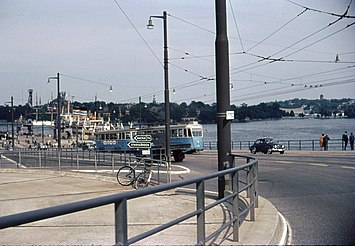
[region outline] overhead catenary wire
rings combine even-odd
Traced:
[[[239,39],[242,49],[243,53],[245,51],[243,43],[241,37],[237,22],[235,15],[235,13],[232,5],[231,0],[229,0],[229,4],[231,9],[231,11],[233,18],[235,26],[236,27]]]
[[[188,83],[190,82],[184,83],[185,84],[179,86],[180,89],[189,88],[192,86],[195,86],[209,82],[211,82],[212,81],[205,79],[208,78],[213,78],[213,76],[202,76],[196,73],[194,75],[198,76],[200,79],[195,81],[193,85],[189,85]],[[288,59],[288,61],[299,62],[318,62],[322,63],[324,61],[310,60],[296,60]],[[181,18],[176,18],[186,23],[188,23],[196,27],[198,27],[198,26],[190,22],[182,20]],[[291,46],[286,46],[284,50],[293,49],[293,47]],[[180,67],[178,68],[185,71],[186,70],[190,71],[190,69],[185,69],[181,67],[183,66],[175,66],[176,67]],[[191,59],[194,57],[188,55],[188,56],[183,59]],[[304,47],[300,49],[295,50],[298,52],[301,50],[305,50],[306,48]],[[245,71],[253,69],[254,67],[253,68],[249,68],[243,71],[237,71],[240,72],[245,72]],[[209,32],[211,33],[215,33],[205,29],[204,30]],[[308,10],[306,10],[301,11],[304,12]],[[265,65],[269,64],[270,63],[266,63]],[[178,87],[173,87],[175,88],[179,87],[177,86]],[[153,93],[149,94],[152,95]],[[171,61],[170,64],[172,64]],[[173,15],[168,15],[171,16]]]
[[[124,10],[119,4],[116,0],[113,0],[118,8],[119,8],[126,18],[131,25],[139,36],[150,51],[158,62],[162,67],[164,66],[160,59],[159,58],[155,53],[153,49],[152,49],[148,43],[144,38],[137,28],[125,12]]]
[[[277,33],[285,27],[292,22],[297,18],[302,15],[308,10],[306,9],[305,9],[290,20],[280,27],[263,39],[256,44],[249,48],[246,52],[247,52],[253,49],[258,46],[271,37],[275,34]],[[243,50],[244,52],[244,49]]]
[[[326,29],[343,19],[343,17],[339,17],[334,21],[330,23],[324,27],[316,31],[297,41],[292,44],[273,54],[269,56],[264,56],[267,58],[273,57],[278,54],[296,45]],[[354,23],[351,24],[321,39],[308,45],[289,54],[277,59],[281,59],[289,56],[299,52],[327,38],[334,35],[339,32],[344,30],[349,27],[353,25]],[[259,63],[266,60],[266,59],[259,60],[259,61],[247,64],[238,68],[234,68],[230,71],[236,70],[253,65],[257,64],[259,65],[244,69],[242,72],[252,69],[262,66],[264,66],[270,63],[277,61],[276,57],[275,60],[268,63],[259,64],[257,63]],[[241,72],[241,71],[238,71],[230,73],[232,74]]]
[[[338,17],[349,18],[355,18],[355,16],[351,16],[347,15],[349,9],[352,3],[352,0],[350,2],[344,14],[338,14],[330,12],[324,11],[321,10],[308,7],[305,6],[297,3],[290,0],[285,0],[293,4],[308,10],[316,12],[330,15]]]

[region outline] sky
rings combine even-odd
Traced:
[[[51,79],[48,85],[48,78],[60,74],[60,90],[66,93],[67,98],[81,102],[92,102],[96,99],[101,101],[119,103],[138,103],[140,97],[143,102],[164,102],[163,41],[163,20],[158,18],[153,18],[154,29],[150,30],[146,28],[149,16],[161,16],[164,10],[168,12],[168,33],[170,100],[176,103],[199,101],[210,104],[216,102],[215,57],[215,1],[199,0],[89,0],[0,0],[0,104],[8,102],[13,95],[15,105],[28,103],[28,89],[33,89],[33,105],[46,104],[57,95],[57,82]],[[322,94],[326,99],[339,98],[355,98],[355,1],[347,0],[226,0],[227,8],[230,66],[231,104],[239,105],[243,104],[252,105],[264,102],[288,100],[295,98],[318,99]]]

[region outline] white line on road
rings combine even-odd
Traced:
[[[324,167],[328,167],[330,165],[318,163],[309,163],[309,165],[316,166]]]
[[[355,170],[355,167],[351,166],[341,166],[341,168],[347,169],[351,169]]]
[[[275,162],[280,163],[291,164],[295,162],[290,161],[276,161]]]

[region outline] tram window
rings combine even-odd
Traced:
[[[193,130],[192,132],[194,137],[201,137],[202,135],[202,131],[200,130]]]
[[[175,129],[174,128],[171,132],[171,136],[173,137],[177,137],[177,130]]]
[[[188,129],[188,133],[187,136],[190,137],[192,136],[191,131],[191,129]]]
[[[178,137],[183,137],[183,129],[178,129]]]
[[[131,133],[130,132],[126,132],[126,138],[124,139],[131,139]]]

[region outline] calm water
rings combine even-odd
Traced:
[[[355,133],[355,119],[315,119],[312,118],[308,119],[287,119],[263,121],[258,121],[243,123],[233,123],[231,127],[232,133],[232,141],[253,141],[261,137],[272,137],[278,140],[317,140],[322,133],[327,134],[332,139],[340,139],[345,130],[347,130],[349,135],[351,131]],[[207,125],[203,125],[204,129],[204,136],[205,142],[212,141],[217,141],[217,124],[209,124]],[[44,133],[47,135],[53,135],[53,129],[50,127],[44,127]],[[42,128],[41,126],[35,126],[33,130],[35,134],[41,134]],[[7,125],[0,125],[0,131],[7,131]],[[11,131],[11,123],[8,126],[9,131]]]
[[[315,119],[311,118],[309,119],[287,119],[251,122],[243,123],[232,123],[231,129],[232,133],[232,141],[253,141],[261,137],[272,137],[278,140],[317,140],[322,133],[327,134],[332,139],[340,139],[345,130],[348,131],[349,136],[351,131],[355,133],[355,119]],[[204,138],[205,142],[212,141],[217,141],[217,125],[213,124],[203,125],[204,129]]]

